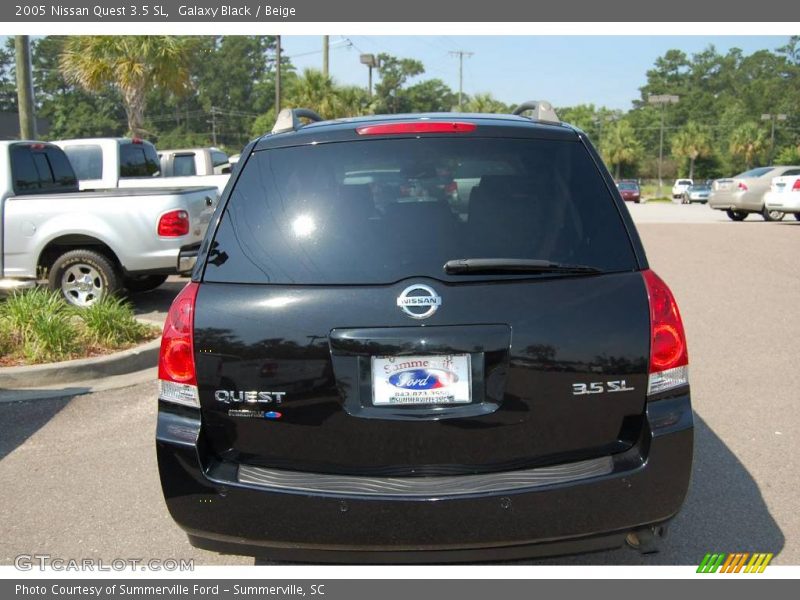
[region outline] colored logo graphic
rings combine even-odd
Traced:
[[[729,554],[721,553],[707,553],[704,557],[697,569],[696,573],[763,573],[773,557],[773,553],[733,553]]]
[[[393,374],[388,379],[390,384],[398,388],[410,390],[426,390],[442,388],[447,386],[457,381],[457,375],[448,371],[437,369],[410,369]]]

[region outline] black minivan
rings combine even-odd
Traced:
[[[611,176],[583,132],[559,121],[547,102],[523,103],[513,115],[464,114],[388,115],[324,121],[307,109],[283,110],[273,131],[246,147],[199,250],[191,281],[174,300],[165,325],[161,348],[157,451],[162,485],[169,511],[196,547],[265,559],[384,563],[498,560],[602,549],[627,543],[646,553],[657,548],[668,521],[678,512],[689,486],[693,441],[686,340],[677,305],[667,285],[649,268],[639,237]]]

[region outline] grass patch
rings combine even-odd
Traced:
[[[58,293],[38,288],[32,290],[15,293],[0,304],[0,366],[35,364],[95,356],[127,348],[158,337],[158,328],[139,323],[135,318],[132,308],[127,302],[111,296],[84,309],[79,309],[66,303]]]

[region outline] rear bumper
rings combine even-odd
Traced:
[[[160,403],[157,432],[157,452],[163,491],[171,516],[188,534],[193,545],[218,552],[287,560],[387,563],[498,560],[596,550],[620,545],[629,530],[665,522],[679,511],[688,488],[692,461],[693,427],[689,393],[685,393],[649,403],[646,423],[639,443],[625,453],[611,457],[610,473],[571,481],[547,482],[527,488],[476,491],[451,497],[444,493],[413,496],[346,493],[319,490],[283,491],[238,481],[236,464],[202,462],[204,444],[197,417],[188,410]]]
[[[793,213],[800,212],[800,193],[794,192],[780,192],[782,193],[767,192],[764,197],[765,205],[767,209]]]

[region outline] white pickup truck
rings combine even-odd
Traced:
[[[158,155],[160,163],[162,177],[175,177],[231,174],[232,165],[227,154],[215,147],[202,147],[200,148],[178,149],[159,150]]]
[[[138,189],[80,191],[74,171],[64,152],[54,144],[32,141],[0,142],[0,289],[13,289],[33,286],[39,278],[47,277],[49,288],[62,292],[67,301],[78,306],[86,306],[125,287],[131,291],[145,291],[163,283],[168,274],[176,273],[179,251],[182,246],[199,243],[203,238],[216,204],[217,189],[213,187]]]
[[[136,138],[89,138],[60,140],[52,142],[64,150],[68,157],[78,178],[81,190],[111,189],[116,188],[175,187],[215,186],[219,197],[227,184],[230,174],[195,175],[163,177],[160,160],[155,147],[152,143]]]

